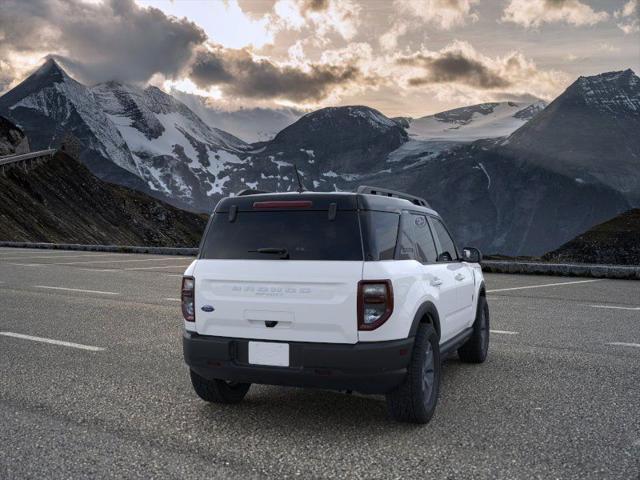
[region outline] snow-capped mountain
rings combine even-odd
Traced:
[[[290,162],[295,161],[302,170],[309,173],[309,177],[320,183],[327,182],[332,185],[331,179],[336,178],[339,174],[346,178],[352,179],[376,170],[370,170],[386,162],[388,154],[407,141],[407,135],[404,129],[378,111],[366,106],[326,107],[308,114],[282,131],[257,154],[263,158],[272,156],[277,160],[281,157]]]
[[[0,157],[9,155],[20,154],[29,152],[29,143],[27,138],[19,128],[12,122],[5,118],[0,116]]]
[[[482,139],[502,137],[509,135],[526,123],[546,107],[546,103],[541,100],[533,103],[510,102],[486,103],[451,110],[415,119],[406,118],[409,126],[407,130],[410,138],[415,140],[468,142]]]
[[[206,210],[224,193],[223,189],[236,165],[242,162],[243,150],[249,146],[231,134],[207,125],[185,105],[155,87],[142,88],[110,82],[88,88],[73,79],[52,59],[48,59],[44,65],[19,85],[0,98],[0,111],[16,121],[32,140],[32,147],[37,148],[60,144],[65,135],[72,134],[83,144],[81,159],[98,177],[145,191],[179,206],[196,210]]]
[[[52,60],[0,100],[0,112],[19,124],[30,137],[33,149],[59,144],[66,131],[75,134],[85,147],[81,159],[98,177],[145,191],[183,207],[203,212],[210,211],[220,197],[248,187],[274,191],[296,190],[294,164],[299,170],[305,187],[319,191],[352,189],[360,183],[390,187],[426,197],[443,214],[461,243],[474,244],[490,253],[539,254],[554,249],[584,230],[629,208],[640,183],[639,168],[638,78],[630,70],[579,79],[542,112],[543,104],[495,103],[457,109],[421,119],[391,119],[366,105],[325,108],[302,116],[268,141],[249,144],[211,124],[184,103],[154,87],[142,88],[110,82],[87,88],[72,79]]]
[[[152,86],[143,89],[114,82],[109,82],[92,87],[91,91],[95,99],[125,141],[133,157],[139,176],[148,183],[150,188],[199,208],[202,203],[207,204],[212,195],[219,196],[228,177],[227,170],[234,169],[235,164],[242,163],[241,155],[248,145],[241,140],[226,132],[208,126],[186,106],[171,96]]]
[[[127,145],[115,126],[107,117],[99,104],[95,102],[90,90],[67,75],[53,59],[49,59],[37,70],[23,82],[0,98],[0,109],[9,114],[24,129],[31,141],[34,148],[45,147],[57,138],[61,138],[64,132],[70,129],[76,130],[87,149],[97,152],[117,166],[132,173],[136,173],[136,167]],[[34,128],[24,128],[26,123]]]
[[[401,160],[391,175],[368,178],[366,182],[403,189],[426,196],[452,226],[456,237],[481,246],[489,253],[501,253],[513,255],[538,255],[554,249],[590,228],[640,203],[640,80],[631,70],[580,78],[541,112],[506,138],[479,141],[416,156],[413,165]],[[411,141],[401,147],[406,149]]]

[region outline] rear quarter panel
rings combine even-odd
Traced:
[[[390,279],[392,282],[394,298],[394,308],[391,317],[382,325],[375,330],[358,332],[358,340],[362,342],[383,341],[407,338],[414,318],[419,307],[426,301],[432,301],[437,307],[437,297],[433,297],[433,292],[429,292],[423,279],[423,272],[421,264],[414,260],[407,260],[399,261],[392,261],[364,262],[363,271],[363,280],[378,280]]]

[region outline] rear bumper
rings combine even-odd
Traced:
[[[190,368],[202,377],[209,379],[214,378],[247,383],[323,388],[338,390],[350,390],[366,393],[386,393],[399,385],[405,377],[413,345],[413,338],[382,342],[360,343],[351,345],[339,344],[290,342],[290,367],[275,367],[248,364],[248,339],[207,336],[203,336],[190,332],[185,332],[183,338],[183,348],[185,361]]]

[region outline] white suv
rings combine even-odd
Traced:
[[[374,187],[361,187],[354,193],[262,193],[250,191],[219,201],[204,233],[197,259],[186,270],[182,285],[182,307],[185,327],[183,346],[194,390],[205,401],[235,404],[243,399],[252,383],[322,388],[386,395],[390,415],[397,420],[426,424],[434,413],[440,385],[441,359],[456,350],[463,361],[477,363],[485,361],[489,340],[489,314],[478,249],[466,248],[460,254],[439,215],[420,198]]]

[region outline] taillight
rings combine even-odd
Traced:
[[[195,322],[195,302],[194,298],[195,294],[195,279],[192,277],[185,276],[182,280],[181,296],[182,312],[183,316],[185,320],[191,322]]]
[[[385,322],[391,315],[393,311],[393,292],[391,280],[363,280],[358,283],[358,330],[372,330],[377,328]]]

